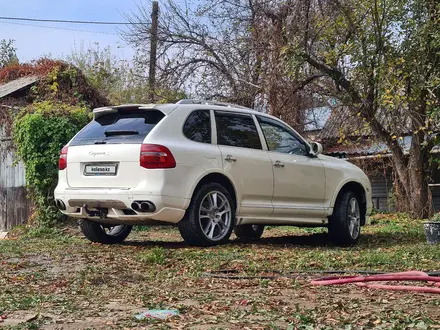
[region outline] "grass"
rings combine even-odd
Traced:
[[[104,328],[115,329],[145,327],[151,329],[352,329],[405,329],[409,328],[428,329],[438,326],[440,301],[436,296],[382,291],[370,291],[353,286],[329,287],[312,287],[308,282],[313,275],[292,279],[278,279],[232,280],[207,278],[202,276],[204,272],[231,268],[243,275],[259,275],[275,269],[285,273],[297,271],[335,269],[395,271],[411,270],[440,270],[440,248],[426,244],[421,221],[412,220],[404,215],[375,215],[373,225],[364,228],[362,237],[357,247],[341,248],[330,245],[323,229],[300,229],[292,227],[269,227],[260,241],[244,243],[234,238],[229,244],[211,248],[190,247],[183,243],[175,229],[167,227],[153,227],[133,232],[125,244],[112,246],[89,243],[80,236],[49,233],[22,236],[12,240],[0,241],[0,314],[18,315],[24,311],[38,311],[39,320],[19,325],[20,329],[37,328],[46,324],[74,324],[74,328]],[[166,321],[151,320],[137,321],[133,315],[148,308],[179,308],[182,316]]]
[[[162,265],[165,263],[166,257],[166,250],[160,247],[155,247],[150,250],[143,252],[137,254],[137,256],[141,262],[153,265]]]

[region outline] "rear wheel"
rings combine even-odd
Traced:
[[[229,192],[221,185],[217,183],[208,183],[201,186],[194,194],[189,207],[186,212],[183,220],[178,223],[178,227],[182,237],[188,244],[200,246],[212,246],[224,243],[229,239],[235,224],[235,209],[233,201]]]
[[[339,197],[335,206],[333,214],[329,220],[329,226],[328,228],[330,237],[333,243],[339,245],[352,245],[356,244],[360,236],[361,220],[361,211],[359,197],[357,194],[352,191],[346,191]]]
[[[264,231],[264,225],[252,225],[248,224],[250,225],[240,225],[235,227],[234,230],[235,235],[239,238],[252,240],[261,238],[262,235]]]
[[[89,241],[105,244],[115,244],[123,242],[128,236],[132,230],[132,226],[128,225],[116,225],[114,226],[110,225],[102,224],[86,219],[80,219],[80,226],[81,230],[87,239],[91,240]]]

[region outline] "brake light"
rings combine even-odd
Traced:
[[[149,169],[157,169],[176,168],[176,163],[174,157],[171,152],[167,147],[159,145],[151,144],[144,144],[141,146],[140,159],[140,166]]]
[[[63,147],[60,153],[59,160],[59,170],[63,170],[66,169],[67,165],[67,159],[68,147],[66,146],[64,147]]]

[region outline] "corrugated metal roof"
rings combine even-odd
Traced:
[[[385,143],[381,142],[363,140],[356,143],[351,144],[347,145],[341,145],[343,144],[333,146],[325,150],[325,154],[330,155],[336,155],[359,156],[370,156],[390,154],[391,152]],[[400,137],[397,141],[400,146],[405,154],[408,154],[410,151],[412,140],[412,136],[404,136],[401,140]],[[430,152],[433,153],[440,153],[440,145],[435,145]]]
[[[386,154],[391,152],[385,143],[376,141],[368,141],[367,139],[363,139],[358,142],[355,142],[348,145],[344,145],[342,144],[333,146],[327,149],[326,152],[328,154],[336,154],[343,153],[349,155],[371,155]],[[411,145],[412,136],[405,136],[401,139],[397,140],[398,144],[402,147],[404,153],[408,153]]]
[[[0,99],[9,95],[24,88],[33,84],[38,80],[38,77],[34,76],[29,76],[31,77],[25,77],[14,80],[2,85],[0,85]]]

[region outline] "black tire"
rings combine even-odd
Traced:
[[[237,226],[234,228],[234,232],[237,237],[241,239],[250,240],[255,240],[261,238],[262,235],[264,231],[264,225],[253,225],[250,224],[246,225],[241,225]]]
[[[235,204],[228,190],[218,183],[207,183],[196,189],[194,193],[190,204],[183,219],[177,224],[181,235],[185,242],[191,245],[198,246],[213,246],[226,243],[228,241],[233,229],[235,225]],[[199,215],[203,203],[208,195],[214,192],[219,192],[225,196],[228,202],[231,210],[228,226],[226,226],[224,232],[220,238],[214,240],[207,237],[202,228],[202,222]]]
[[[339,196],[335,205],[333,213],[329,220],[328,230],[331,241],[336,245],[345,246],[355,245],[358,241],[360,236],[361,220],[361,212],[359,195],[352,191],[345,191]],[[359,213],[358,225],[350,227],[352,203],[355,199]]]
[[[112,227],[89,220],[85,219],[81,219],[79,223],[80,223],[80,228],[86,238],[93,242],[105,244],[117,244],[123,242],[127,238],[130,233],[132,229],[132,225],[117,225]],[[107,233],[105,229],[106,226],[109,230]]]

